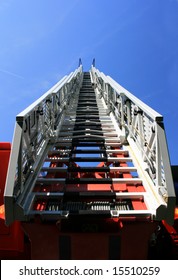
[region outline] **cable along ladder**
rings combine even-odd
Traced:
[[[29,221],[39,215],[42,220],[53,220],[66,219],[73,216],[83,215],[99,217],[135,218],[149,220],[160,220],[164,219],[172,224],[174,215],[175,196],[162,116],[142,102],[118,84],[110,77],[106,76],[92,65],[90,72],[83,72],[81,62],[79,67],[69,75],[65,77],[39,99],[17,116],[8,174],[4,196],[5,198],[6,223],[10,225],[14,220]]]

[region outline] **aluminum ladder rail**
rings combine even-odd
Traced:
[[[174,220],[174,213],[176,198],[168,149],[166,135],[164,127],[163,116],[151,108],[111,78],[98,70],[95,66],[95,59],[93,61],[90,72],[93,85],[105,101],[110,111],[114,116],[118,125],[118,132],[124,145],[127,145],[131,156],[139,174],[143,178],[143,182],[146,189],[153,194],[157,202],[155,220],[165,219],[169,224],[173,224]]]
[[[65,76],[49,90],[17,116],[14,131],[11,154],[9,164],[5,189],[4,193],[5,213],[7,226],[16,220],[25,220],[24,203],[30,199],[33,183],[39,171],[39,168],[43,159],[44,155],[53,141],[55,141],[56,136],[58,133],[65,110],[74,93],[75,93],[79,90],[82,79],[82,65],[80,60],[79,66],[75,71]]]
[[[10,224],[14,220],[28,221],[38,215],[43,219],[51,220],[64,219],[71,215],[93,215],[125,218],[132,217],[159,220],[166,219],[169,223],[173,223],[173,213],[175,197],[163,127],[162,116],[157,113],[121,87],[114,81],[92,66],[90,72],[83,73],[81,62],[79,68],[61,81],[48,92],[23,112],[17,116],[17,120],[9,169],[5,192],[6,223]]]

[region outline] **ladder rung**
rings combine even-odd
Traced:
[[[85,119],[92,119],[90,120],[94,119],[98,119],[102,120],[101,117],[100,119],[98,115],[94,115],[88,116],[87,114],[85,115],[76,116],[76,120],[77,118],[78,120],[82,118]],[[110,118],[111,117],[107,116],[102,117],[107,121],[108,120],[110,120]]]
[[[83,106],[83,107],[86,106],[92,106],[98,108],[96,101],[87,101],[83,102],[79,100],[78,101],[77,105],[78,107]]]
[[[102,141],[103,143],[107,143],[108,140],[111,144],[112,142],[114,143],[120,143],[120,139],[118,137],[114,137],[106,138],[102,136],[98,135],[90,135],[89,133],[85,135],[69,136],[68,138],[66,137],[58,137],[57,143],[62,142],[60,143],[65,142],[84,142],[84,141],[88,143],[89,142],[93,142]]]
[[[104,147],[102,146],[107,147],[107,146],[112,147],[116,147],[118,148],[122,146],[121,143],[117,142],[119,143],[109,143],[111,142],[104,143],[101,141],[102,142],[98,142],[98,140],[93,142],[81,141],[71,141],[71,140],[68,142],[67,143],[64,139],[64,141],[57,142],[55,145],[55,147],[72,147],[76,146],[85,147]]]
[[[49,184],[61,183],[68,184],[110,184],[114,183],[129,184],[141,184],[142,182],[143,181],[139,178],[102,178],[68,178],[38,178],[36,182],[38,183]]]
[[[83,198],[87,197],[96,198],[116,198],[117,195],[121,193],[120,192],[102,191],[104,190],[98,191],[92,191],[88,190],[88,191],[76,191],[58,192],[37,192],[33,193],[33,201],[35,196],[36,198],[41,197],[39,198],[44,197],[44,198],[46,197],[48,198],[50,194],[50,198],[63,197],[72,198],[72,199],[81,197]]]
[[[88,102],[84,101],[86,102],[81,102],[79,99],[77,105],[76,103],[77,107],[77,110],[82,110],[86,109],[84,110],[88,109],[86,110],[90,109],[97,110],[95,109],[100,109],[104,111],[105,111],[109,110],[101,105],[103,104],[99,102],[100,104],[98,105],[97,101],[91,101],[89,100]]]
[[[73,127],[77,126],[81,127],[81,125],[88,126],[94,126],[109,127],[114,127],[114,126],[111,121],[106,123],[91,121],[87,121],[75,122],[67,120],[68,121],[65,121],[62,125],[62,127]]]
[[[70,161],[79,162],[131,162],[132,160],[132,158],[130,157],[84,157],[86,158],[80,157],[76,157],[74,158],[70,158]]]
[[[48,156],[51,155],[64,153],[81,154],[98,154],[105,153],[109,154],[110,153],[115,154],[119,154],[128,155],[128,151],[126,150],[120,150],[122,149],[116,150],[107,150],[103,149],[97,150],[87,150],[87,148],[84,150],[78,150],[80,149],[73,150],[69,149],[71,150],[65,149],[67,150],[55,150],[49,151]]]
[[[113,125],[112,121],[110,120],[112,119],[98,121],[88,120],[90,119],[82,120],[76,120],[76,119],[71,117],[70,120],[68,117],[67,120],[65,120],[63,125],[66,125],[71,124],[69,125],[75,124],[73,125],[77,124],[75,125],[82,124],[89,124],[94,123],[92,124],[97,124],[109,126],[111,125],[109,124]]]
[[[82,215],[96,215],[108,217],[120,217],[122,218],[131,216],[132,217],[141,217],[146,219],[147,222],[147,218],[153,215],[154,211],[152,210],[118,210],[114,211],[110,210],[111,211],[105,210],[96,211],[92,210],[82,210],[77,214]],[[60,218],[58,217],[66,219],[69,216],[70,212],[71,211],[65,210],[41,210],[29,210],[28,213],[29,216],[38,215],[40,214],[40,216],[47,220],[54,219],[58,220]]]
[[[148,196],[146,192],[116,192],[106,191],[100,190],[102,191],[81,191],[83,192],[78,191],[56,192],[35,192],[33,195],[34,197],[39,198],[55,198],[70,197],[74,199],[77,198],[87,198],[89,197],[93,199],[94,198],[98,199],[99,198],[104,198],[102,199],[108,198],[122,199],[132,199],[130,198],[137,199],[143,199]]]
[[[76,115],[81,114],[86,114],[84,115],[89,114],[95,113],[97,114],[99,113],[104,114],[106,115],[108,111],[109,110],[103,109],[101,109],[97,107],[96,109],[94,108],[84,107],[86,108],[81,107],[83,108],[78,108],[76,111]],[[70,113],[70,110],[69,111]]]
[[[117,147],[117,148],[121,147],[121,144],[119,143],[110,143],[106,144],[101,142],[102,143],[90,143],[74,142],[67,142],[63,141],[65,142],[59,142],[56,144],[55,145],[56,148],[60,148],[64,147],[71,148],[79,146],[82,147],[106,147],[107,149],[107,146],[112,147]]]
[[[84,131],[88,131],[85,129],[89,128],[90,130],[98,128],[97,129],[97,131],[110,132],[114,131],[114,127],[102,127],[101,125],[97,125],[91,124],[93,125],[86,125],[88,126],[81,125],[83,126],[79,125],[75,125],[74,127],[74,125],[70,127],[71,126],[63,127],[61,128],[60,133],[67,132],[78,131],[78,128]]]
[[[126,173],[131,172],[135,172],[138,170],[134,167],[42,167],[41,170],[43,172],[100,172],[98,173],[107,172],[115,172]]]
[[[115,132],[106,132],[102,130],[101,131],[95,130],[85,129],[87,130],[76,130],[70,131],[70,130],[66,132],[60,132],[60,137],[67,136],[72,136],[77,134],[77,136],[85,135],[89,134],[95,136],[97,135],[95,134],[101,134],[102,136],[106,135],[105,136],[117,137],[119,135]]]
[[[65,158],[59,157],[54,158],[56,157],[50,158],[49,157],[44,160],[47,162],[79,162],[131,162],[132,160],[132,158],[130,157],[84,157],[86,158],[80,157],[74,157],[76,158],[63,157]]]

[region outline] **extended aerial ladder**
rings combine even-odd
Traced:
[[[87,240],[92,240],[88,237],[89,233],[106,234],[111,248],[104,257],[99,253],[98,258],[147,258],[146,253],[139,253],[131,249],[132,236],[137,247],[141,239],[144,243],[143,248],[148,247],[148,241],[159,221],[164,220],[171,225],[174,219],[175,195],[163,121],[163,117],[141,101],[112,79],[97,69],[94,60],[89,72],[83,72],[80,60],[79,66],[75,71],[65,77],[30,106],[17,116],[5,190],[4,194],[6,223],[8,225],[17,220],[22,222],[24,230],[35,245],[40,241],[40,236],[44,235],[45,242],[49,242],[47,235],[52,234],[60,248],[58,254],[48,250],[47,258],[61,258],[95,258],[96,255],[83,253],[75,255],[71,248],[80,242],[85,248]],[[80,232],[86,237],[80,236],[80,241],[69,238],[70,232],[75,236]],[[98,245],[98,234],[95,240],[92,234],[94,244],[100,251],[103,245]],[[34,247],[33,250],[33,258],[40,258]],[[50,230],[53,224],[58,227],[58,233],[55,229]],[[131,253],[127,252],[130,245]],[[62,252],[63,245],[66,249]]]

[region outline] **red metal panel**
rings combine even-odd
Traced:
[[[118,256],[118,259],[148,259],[148,243],[152,233],[153,233],[157,226],[157,222],[143,221],[139,221],[132,219],[121,222],[120,219],[107,219],[102,221],[94,227],[95,221],[90,221],[82,225],[79,221],[71,231],[70,229],[71,225],[67,224],[67,229],[60,220],[58,224],[52,223],[41,223],[40,221],[36,221],[36,223],[23,223],[23,229],[29,237],[31,241],[31,259],[63,259],[62,256],[68,255],[68,259],[101,259],[112,259],[112,251],[113,249],[110,242],[113,237],[116,240],[120,240],[120,245],[117,244],[116,252],[114,252],[113,256]],[[60,240],[66,241],[65,240],[69,241],[66,248],[65,244],[61,244]],[[69,252],[62,252],[66,249]],[[78,228],[83,228],[83,232]],[[84,230],[84,226],[85,224],[85,232]],[[92,232],[90,227],[92,227]]]
[[[9,160],[10,155],[11,145],[10,143],[0,143],[0,205],[4,204],[3,203],[3,196],[5,184],[6,177],[7,171]]]
[[[4,221],[5,217],[4,206],[3,197],[4,191],[7,172],[9,160],[11,149],[11,144],[9,143],[0,143],[0,255],[2,259],[3,257],[8,255],[9,259],[14,257],[14,251],[18,252],[22,252],[24,248],[24,235],[22,231],[21,226],[19,222],[15,222],[10,226],[6,226]]]

